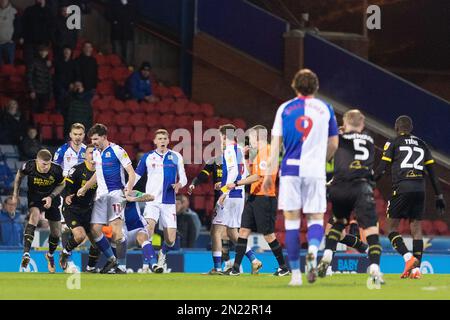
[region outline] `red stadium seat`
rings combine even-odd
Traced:
[[[133,143],[138,144],[139,144],[147,140],[147,130],[145,127],[145,131],[141,131],[135,130],[131,135],[130,139]]]
[[[422,220],[421,222],[422,230],[425,235],[433,235],[435,232],[433,222],[429,220]]]
[[[154,149],[154,147],[153,143],[149,141],[145,141],[145,142],[140,143],[138,149],[141,152],[147,152]]]
[[[125,150],[127,153],[129,157],[132,161],[136,159],[136,152],[134,146],[135,145],[129,144],[123,144],[122,146]]]
[[[116,99],[114,99],[111,103],[110,105],[112,110],[119,113],[119,112],[123,112],[127,111],[127,109],[124,102],[120,100]]]
[[[120,134],[119,131],[117,127],[113,125],[109,126],[108,127],[108,140],[114,142],[118,141],[117,140],[117,138]]]
[[[145,127],[146,125],[146,114],[144,113],[131,113],[131,115],[129,118],[129,123],[136,127]]]
[[[50,114],[49,117],[49,121],[53,123],[55,125],[60,126],[64,125],[64,119],[62,115],[57,113],[53,114]]]
[[[167,88],[163,86],[158,86],[155,91],[155,95],[160,97],[161,99],[172,96],[171,95],[170,90]]]
[[[130,136],[133,132],[134,131],[132,126],[119,126],[119,130],[120,134],[121,134],[125,135]]]
[[[206,204],[206,200],[204,196],[198,195],[200,196],[195,196],[193,197],[193,201],[191,202],[194,209],[199,210],[203,210],[205,208]]]
[[[449,234],[449,230],[448,225],[445,221],[439,220],[435,220],[433,223],[434,229],[435,229],[437,234],[440,235],[447,235]]]
[[[95,56],[96,61],[99,66],[107,65],[108,62],[105,56],[101,54],[99,54]]]
[[[116,115],[114,118],[115,121],[118,126],[123,126],[130,125],[129,121],[127,120],[129,119],[131,114],[126,112],[122,112],[117,114]]]
[[[39,124],[51,124],[51,122],[49,119],[50,114],[48,113],[36,113],[32,115],[34,116],[33,117],[34,123]]]
[[[410,228],[409,221],[404,219],[402,219],[399,226],[398,232],[401,234],[410,234]]]
[[[170,126],[175,120],[175,116],[172,114],[163,114],[160,118],[160,124],[163,126]],[[179,117],[176,118],[177,126],[179,123]]]
[[[113,124],[115,124],[115,113],[110,111],[106,111],[108,112],[101,112],[98,117],[98,122],[106,125]]]
[[[141,108],[140,105],[137,101],[133,100],[127,100],[125,103],[126,110],[127,110],[132,113],[136,113],[140,111]]]
[[[53,127],[50,125],[43,125],[41,126],[40,127],[40,132],[41,138],[45,141],[52,140],[53,138]]]
[[[148,128],[152,128],[160,124],[160,117],[162,116],[158,115],[160,114],[154,115],[147,114],[146,118],[145,119],[146,124]]]
[[[192,102],[188,104],[188,108],[190,113],[193,115],[195,115],[202,114],[202,110],[200,106],[197,104]]]
[[[0,67],[0,74],[2,75],[11,76],[15,75],[16,71],[14,65],[9,64],[5,64]]]
[[[58,126],[56,126],[56,136],[57,140],[60,140],[61,141],[65,139],[64,134],[64,126],[60,125]]]
[[[16,65],[15,75],[24,77],[26,73],[26,66],[24,65],[18,65],[17,67]]]
[[[218,120],[218,124],[219,126],[231,123],[231,120],[229,118],[221,117]]]
[[[98,78],[99,80],[103,80],[112,79],[112,74],[111,76],[112,70],[113,69],[109,66],[103,65],[105,66],[100,66],[98,69]]]
[[[128,68],[124,67],[113,68],[111,75],[112,79],[117,82],[126,80],[129,76],[130,75],[130,71]]]
[[[237,118],[232,120],[232,123],[238,128],[246,129],[247,127],[246,121],[240,118]]]
[[[119,56],[115,54],[110,54],[112,55],[108,55],[107,58],[108,61],[111,66],[117,67],[122,65],[122,62]]]
[[[114,83],[111,81],[103,81],[98,83],[97,88],[98,94],[103,96],[110,95],[114,95]]]
[[[154,103],[144,102],[144,101],[140,103],[140,110],[141,110],[149,114],[152,113],[154,113],[156,111],[156,107]]]
[[[202,111],[205,116],[210,117],[214,116],[214,107],[210,104],[205,103],[200,105]]]
[[[175,98],[184,98],[185,96],[184,92],[183,91],[180,87],[176,87],[174,86],[169,88],[170,92],[171,95]]]

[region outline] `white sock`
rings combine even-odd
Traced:
[[[375,264],[371,264],[369,267],[369,273],[379,273],[380,269],[379,270],[379,265]]]
[[[406,262],[414,256],[409,252],[403,255],[403,257],[405,262]]]
[[[300,269],[293,269],[292,271],[292,275],[293,277],[296,276],[301,276],[301,272]]]
[[[308,248],[308,253],[312,253],[313,254],[315,258],[317,258],[318,248],[318,247],[314,245],[310,245]]]
[[[330,249],[326,249],[324,252],[322,259],[323,260],[326,262],[330,263],[332,261],[333,255],[333,251]]]

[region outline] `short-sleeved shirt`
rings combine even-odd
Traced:
[[[77,152],[72,148],[70,142],[65,143],[65,144],[58,148],[54,155],[54,162],[58,164],[63,168],[63,173],[66,177],[71,168],[76,165],[83,162],[85,158],[86,146],[82,144],[79,151]]]
[[[404,134],[390,140],[385,145],[382,160],[391,163],[392,183],[393,189],[396,193],[413,192],[424,192],[425,188],[425,181],[424,174],[425,166],[434,163],[434,160],[426,143],[416,136]]]
[[[271,176],[272,182],[272,186],[268,192],[264,192],[262,187],[264,178],[267,173],[268,160],[270,156],[270,145],[260,148],[255,158],[251,164],[251,174],[253,175],[255,174],[260,176],[260,179],[252,184],[251,185],[250,193],[253,195],[262,195],[266,196],[275,197],[276,193],[275,185],[277,174],[275,173]]]
[[[65,190],[67,195],[75,194],[72,200],[72,204],[68,207],[82,208],[84,209],[92,207],[94,201],[97,185],[95,185],[89,189],[83,197],[77,197],[76,194],[79,189],[85,185],[88,180],[94,175],[95,171],[88,168],[85,162],[76,165],[70,169],[66,178],[66,186]]]
[[[334,182],[347,181],[351,181],[357,179],[372,179],[373,175],[373,167],[375,150],[374,147],[374,141],[372,137],[366,133],[348,132],[349,133],[344,133],[339,136],[339,146],[334,156]]]
[[[236,144],[231,144],[226,146],[223,152],[222,161],[222,180],[221,187],[223,187],[230,183],[234,183],[247,177],[248,173],[247,169],[245,165],[244,153],[243,149]],[[238,186],[232,190],[228,194],[229,198],[245,198],[245,186]]]
[[[93,155],[93,159],[95,163],[98,189],[97,190],[97,197],[98,197],[116,190],[122,190],[125,186],[125,181],[124,168],[129,167],[132,163],[126,151],[118,145],[112,143],[103,150],[94,149]]]
[[[52,161],[49,171],[46,173],[40,172],[38,169],[36,160],[30,160],[25,162],[20,170],[21,174],[28,176],[28,197],[37,198],[41,199],[48,196],[52,193],[56,186],[64,182],[63,172],[62,167]]]
[[[338,136],[338,127],[334,112],[332,107],[319,99],[304,97],[297,97],[281,105],[278,109],[272,130],[272,135],[276,137],[282,137],[285,152],[281,164],[281,176],[297,176],[304,177],[321,178],[325,179],[326,157],[328,145],[328,138],[334,136]]]
[[[201,183],[200,178],[201,176],[206,175],[208,178],[211,174],[212,176],[212,181],[214,186],[216,185],[215,184],[222,181],[222,165],[221,161],[222,161],[221,157],[216,157],[218,158],[213,158],[208,160],[205,165],[204,167],[197,177],[196,183],[193,184],[196,186]],[[214,194],[215,202],[217,202],[221,194],[221,191],[219,190],[214,189]]]

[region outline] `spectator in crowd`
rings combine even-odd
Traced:
[[[34,5],[25,9],[22,19],[24,47],[24,57],[27,64],[31,63],[38,50],[39,46],[44,45],[49,46],[53,41],[53,37],[55,33],[55,18],[51,11],[51,9],[46,6],[46,0],[36,0]]]
[[[10,64],[14,64],[15,48],[15,43],[13,39],[15,28],[15,24],[17,21],[17,11],[11,4],[9,0],[0,0],[0,67],[3,63],[3,56],[6,56],[6,63]]]
[[[16,100],[10,100],[7,106],[5,111],[0,115],[0,144],[9,144],[18,145],[20,141],[24,134],[25,122],[20,112],[18,104]]]
[[[195,247],[196,237],[196,227],[193,219],[191,215],[185,213],[184,206],[183,208],[182,202],[181,195],[177,195],[176,202],[177,226],[177,231],[180,237],[180,248],[191,248]]]
[[[78,35],[77,29],[71,29],[67,28],[67,22],[68,12],[67,10],[68,6],[64,4],[59,6],[59,13],[56,19],[56,24],[54,42],[53,46],[54,56],[57,60],[63,57],[63,52],[66,47],[71,48],[69,49],[74,50],[76,46]]]
[[[35,159],[37,154],[39,150],[43,148],[43,147],[38,135],[38,130],[34,127],[29,127],[27,131],[27,135],[23,138],[19,146],[20,156],[21,161]]]
[[[94,95],[98,80],[98,65],[96,60],[93,56],[93,46],[91,42],[84,42],[83,49],[81,54],[75,61],[75,77],[82,82],[86,95],[89,99],[90,102]]]
[[[40,113],[44,112],[51,98],[52,94],[52,83],[51,66],[51,62],[47,59],[49,51],[48,47],[44,45],[41,45],[38,50],[39,50],[39,54],[28,67],[27,74],[28,84],[30,92],[30,96],[32,100],[32,109],[34,113]]]
[[[12,196],[8,196],[5,200],[3,204],[3,208],[0,212],[0,227],[1,233],[0,245],[5,246],[22,246],[23,242],[23,233],[24,217],[16,209],[16,205],[13,201]]]
[[[201,221],[198,214],[190,208],[190,203],[189,198],[185,195],[181,195],[180,197],[181,201],[182,209],[184,213],[189,215],[193,217],[192,218],[194,222],[196,230],[196,235],[195,239],[197,239],[200,233],[202,226]]]
[[[136,21],[136,7],[133,0],[112,0],[110,6],[111,37],[113,53],[120,55],[125,61],[127,65],[131,65],[134,57],[134,29]]]
[[[72,58],[72,50],[69,46],[65,46],[63,50],[63,56],[55,59],[54,87],[54,94],[56,102],[56,111],[63,114],[63,106],[66,99],[67,99],[70,88],[75,76],[75,62]]]
[[[152,90],[150,78],[151,66],[149,62],[143,62],[139,70],[132,73],[128,79],[126,85],[129,97],[136,100],[140,101],[144,100],[148,102],[156,102],[157,98],[152,95]]]
[[[90,97],[88,93],[84,89],[83,83],[80,81],[76,81],[73,86],[71,91],[66,101],[63,114],[64,114],[64,128],[65,136],[69,135],[71,125],[74,123],[81,123],[87,128],[92,127],[93,112],[92,107],[90,103]]]

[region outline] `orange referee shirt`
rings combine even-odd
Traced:
[[[272,187],[268,192],[264,192],[262,189],[263,180],[267,170],[269,157],[270,157],[270,145],[268,145],[259,149],[257,155],[253,161],[251,165],[251,175],[256,174],[260,176],[260,179],[252,184],[251,183],[251,188],[250,193],[253,195],[260,195],[274,197],[276,196],[275,182],[276,182],[277,175],[276,173],[272,175]]]

